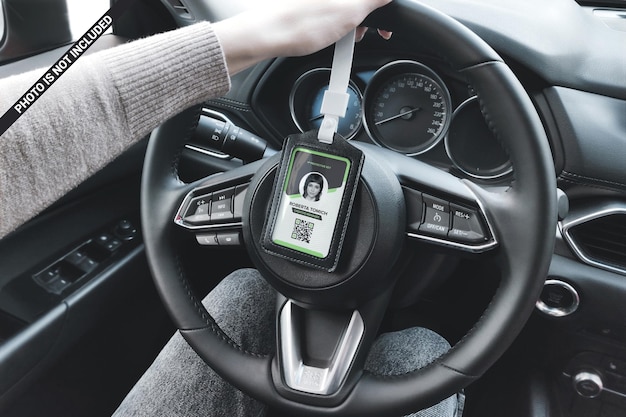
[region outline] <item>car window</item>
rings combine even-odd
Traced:
[[[0,45],[4,42],[5,36],[5,30],[4,15],[3,4],[4,3],[0,2]]]
[[[92,0],[88,1],[82,0],[67,0],[67,5],[69,16],[72,38],[75,40],[84,34],[105,13],[109,10],[110,6],[109,0]]]

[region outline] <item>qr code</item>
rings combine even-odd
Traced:
[[[314,226],[314,223],[301,219],[295,219],[294,226],[291,237],[295,239],[303,242],[310,243],[310,239],[311,239]]]

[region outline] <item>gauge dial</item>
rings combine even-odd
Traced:
[[[507,154],[488,126],[481,112],[477,97],[472,97],[461,104],[454,112],[449,130],[445,140],[446,151],[450,159],[459,170],[472,177],[483,179],[492,179],[504,176],[512,172],[512,166]]]
[[[323,116],[320,112],[324,93],[328,87],[330,76],[330,70],[325,68],[323,69],[314,69],[302,75],[295,83],[290,96],[290,109],[293,120],[297,127],[303,132],[314,129],[319,129],[323,120]],[[338,133],[347,139],[351,139],[358,133],[362,126],[362,94],[354,82],[350,81],[348,92],[350,97],[345,117],[339,119]]]
[[[444,136],[450,122],[451,104],[450,95],[442,80],[428,67],[413,61],[397,61],[382,67],[372,78],[366,90],[364,99],[365,107],[365,125],[372,139],[380,145],[408,155],[415,155],[425,152],[435,146]]]

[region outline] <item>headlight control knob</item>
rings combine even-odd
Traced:
[[[599,374],[593,371],[582,371],[573,376],[573,386],[576,393],[582,397],[590,399],[595,398],[599,396],[603,390],[603,382]]]

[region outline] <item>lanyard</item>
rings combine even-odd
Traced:
[[[347,92],[349,84],[351,70],[353,58],[355,37],[355,30],[353,30],[338,41],[335,46],[329,85],[328,89],[325,91],[321,108],[321,112],[324,116],[318,135],[318,140],[323,143],[332,144],[334,135],[338,128],[338,123],[339,117],[344,117],[346,112],[350,96]]]

